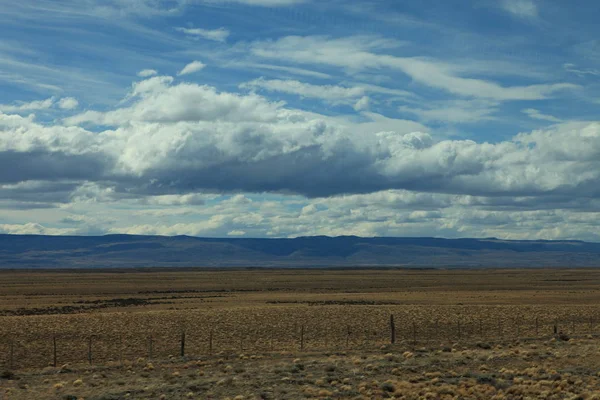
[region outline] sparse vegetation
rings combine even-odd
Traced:
[[[556,399],[595,399],[594,388],[599,387],[600,334],[600,307],[600,274],[594,270],[502,271],[253,271],[90,273],[3,273],[0,310],[71,306],[108,304],[112,306],[88,309],[75,314],[0,316],[0,383],[6,399],[135,399],[206,399],[302,399],[306,398],[487,399],[539,398]],[[148,295],[165,292],[168,284],[174,288],[167,305]],[[390,313],[395,315],[396,345],[390,345]],[[181,358],[182,329],[185,333],[185,356]],[[188,294],[193,291],[205,293],[200,299]],[[57,344],[54,358],[53,338]]]

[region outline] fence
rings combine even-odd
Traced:
[[[171,357],[199,357],[220,352],[259,353],[278,351],[320,351],[365,349],[386,344],[399,344],[412,347],[432,345],[438,346],[444,343],[478,341],[497,342],[520,339],[545,339],[562,334],[574,337],[595,334],[595,319],[552,320],[536,318],[529,319],[517,317],[512,320],[484,318],[458,318],[454,320],[403,321],[392,314],[389,318],[373,326],[338,324],[330,320],[328,324],[292,323],[260,327],[240,326],[235,330],[218,326],[205,327],[197,330],[134,332],[82,335],[77,333],[44,335],[38,336],[34,334],[0,336],[0,366],[6,369],[56,367],[66,364],[105,364],[141,358],[151,359],[165,359]]]

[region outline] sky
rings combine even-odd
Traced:
[[[0,233],[68,235],[145,234],[220,237],[292,237],[314,235],[493,237],[508,239],[571,239],[600,241],[600,29],[600,2],[589,0],[488,0],[420,1],[209,0],[0,0]]]

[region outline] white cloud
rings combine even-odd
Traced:
[[[310,0],[203,0],[210,3],[213,2],[231,2],[243,4],[253,6],[274,7],[283,6],[289,6],[304,3]]]
[[[207,66],[203,63],[199,61],[193,61],[185,66],[182,70],[178,72],[178,75],[185,75],[197,72],[201,70]]]
[[[267,80],[263,78],[257,79],[240,85],[241,88],[250,89],[260,89],[298,95],[304,97],[317,98],[327,100],[339,100],[357,98],[363,96],[365,89],[358,87],[346,87],[331,85],[315,85],[294,80]]]
[[[364,111],[369,109],[370,102],[370,98],[367,96],[363,96],[355,103],[353,107],[355,111]]]
[[[421,120],[437,122],[458,123],[475,123],[493,119],[492,115],[497,109],[498,103],[484,100],[454,100],[452,101],[446,101],[436,102],[428,104],[428,108],[418,108],[406,106],[400,106],[399,110],[417,115]]]
[[[61,98],[58,103],[59,108],[66,110],[70,110],[74,109],[78,107],[79,103],[76,98],[70,97],[64,97],[66,98]]]
[[[140,71],[139,71],[137,75],[140,77],[145,78],[159,74],[158,73],[156,70],[152,69],[145,69]]]
[[[0,233],[10,234],[27,235],[65,235],[76,234],[78,230],[71,228],[64,229],[56,228],[49,228],[37,223],[26,223],[24,224],[0,224]]]
[[[16,105],[0,105],[0,112],[11,113],[11,112],[15,113],[27,111],[47,110],[53,106],[55,101],[54,97],[52,97],[47,99],[28,102],[22,102]]]
[[[186,28],[180,27],[175,29],[188,35],[199,37],[209,40],[221,42],[225,42],[230,35],[230,31],[222,27],[217,29],[211,30],[199,28]]]
[[[398,57],[373,51],[384,50],[391,45],[386,42],[381,42],[369,37],[358,36],[338,39],[320,36],[290,36],[274,41],[255,42],[251,49],[254,55],[265,58],[287,60],[305,64],[322,64],[345,68],[349,74],[365,70],[378,70],[384,68],[400,70],[415,81],[427,86],[440,89],[461,96],[499,100],[532,100],[545,99],[560,91],[576,89],[577,85],[566,83],[537,84],[525,86],[502,86],[494,82],[481,79],[464,77],[457,75],[460,69],[451,64],[429,59],[410,57]]]
[[[536,109],[530,108],[526,109],[523,109],[522,112],[530,117],[530,118],[539,120],[543,120],[553,122],[561,122],[562,120],[558,118],[551,115],[545,114]]]
[[[525,18],[534,18],[538,16],[538,8],[534,0],[501,0],[500,3],[501,7],[506,11],[518,17]]]
[[[364,97],[365,93],[369,92],[391,94],[404,97],[412,97],[412,94],[404,90],[390,89],[374,85],[362,84],[352,86],[326,85],[318,85],[292,80],[269,79],[260,78],[252,81],[241,84],[239,88],[252,89],[260,89],[273,92],[279,92],[298,95],[299,96],[311,98],[317,98],[329,101],[335,101],[352,100]]]
[[[564,63],[563,68],[567,71],[573,73],[581,77],[583,77],[587,75],[596,76],[600,76],[600,70],[596,69],[588,68],[578,68],[575,64],[569,63]]]

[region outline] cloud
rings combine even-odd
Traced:
[[[365,93],[369,92],[391,94],[403,97],[413,97],[413,94],[403,90],[390,89],[368,84],[362,84],[348,87],[336,85],[318,85],[292,80],[269,79],[259,78],[239,85],[240,88],[249,89],[260,89],[272,92],[278,92],[297,95],[303,97],[312,98],[316,98],[333,102],[337,101],[352,100],[364,97]]]
[[[331,85],[315,85],[294,80],[279,80],[277,79],[269,80],[262,78],[257,79],[240,85],[241,88],[250,89],[260,89],[298,95],[304,97],[317,98],[325,100],[336,100],[351,99],[361,97],[365,93],[365,89],[360,87],[346,87]]]
[[[422,120],[432,122],[459,123],[476,123],[487,120],[493,120],[492,114],[497,111],[498,102],[480,100],[453,100],[449,101],[444,101],[429,103],[426,108],[418,108],[406,106],[401,106],[397,109],[401,111],[417,115]]]
[[[39,100],[28,102],[22,102],[16,105],[0,105],[0,112],[8,113],[12,112],[19,113],[17,112],[31,111],[46,110],[50,108],[54,105],[55,99],[56,98],[52,97],[44,100]]]
[[[534,0],[501,0],[500,5],[504,10],[515,16],[522,18],[536,18],[538,15],[538,8]]]
[[[353,107],[355,111],[364,111],[369,109],[370,102],[370,98],[367,96],[363,96],[355,103]]]
[[[137,75],[140,77],[145,78],[153,76],[158,74],[158,72],[156,70],[152,69],[146,69],[139,71]]]
[[[564,63],[563,68],[567,71],[573,73],[581,77],[583,77],[587,75],[596,76],[600,76],[600,70],[596,69],[585,69],[577,68],[576,64],[568,63]]]
[[[251,6],[274,7],[286,6],[290,6],[305,3],[311,0],[202,0],[209,3],[231,2],[238,3]]]
[[[20,235],[63,235],[76,234],[76,231],[73,229],[65,229],[49,228],[37,223],[26,223],[24,224],[0,224],[0,233]]]
[[[531,108],[527,109],[523,109],[522,112],[527,115],[531,118],[534,119],[547,121],[554,122],[561,122],[562,120],[551,115],[544,114],[539,111],[539,110]]]
[[[184,196],[196,193],[262,193],[297,194],[309,197],[324,197],[345,194],[371,193],[392,189],[444,194],[492,197],[507,196],[530,196],[539,198],[562,196],[600,198],[600,122],[561,123],[548,129],[519,134],[509,140],[492,143],[463,140],[439,140],[413,122],[388,118],[364,110],[361,115],[362,122],[331,117],[294,109],[252,93],[245,95],[218,91],[213,87],[184,82],[175,83],[171,77],[152,77],[133,85],[129,105],[105,112],[90,110],[66,119],[67,126],[50,124],[46,126],[21,116],[0,114],[0,159],[4,165],[0,167],[0,185],[31,181],[93,183],[98,188],[79,191],[71,197],[80,199],[95,198],[108,187],[115,198],[145,198],[149,196]],[[87,130],[77,125],[90,122],[111,128]],[[246,198],[237,195],[238,203]]]
[[[179,71],[178,75],[185,75],[197,72],[201,70],[207,66],[203,63],[199,61],[193,61],[185,66],[181,71]]]
[[[61,98],[58,103],[59,108],[63,109],[64,110],[70,110],[74,109],[78,107],[79,103],[76,98],[70,97],[64,97],[66,98]]]
[[[209,40],[220,42],[225,42],[230,35],[230,31],[222,27],[217,29],[211,30],[199,28],[187,28],[179,27],[175,30],[185,33],[187,35],[199,37]]]
[[[430,59],[411,57],[398,57],[378,52],[389,48],[392,44],[382,39],[360,36],[337,39],[321,36],[289,36],[273,41],[254,42],[251,49],[254,55],[264,58],[286,60],[304,64],[318,64],[334,66],[346,69],[349,74],[367,70],[393,69],[401,71],[420,84],[461,96],[505,101],[510,100],[537,100],[547,98],[560,91],[578,89],[577,85],[566,83],[537,84],[524,86],[502,86],[494,82],[482,79],[463,77],[458,74],[461,69],[454,65]]]

